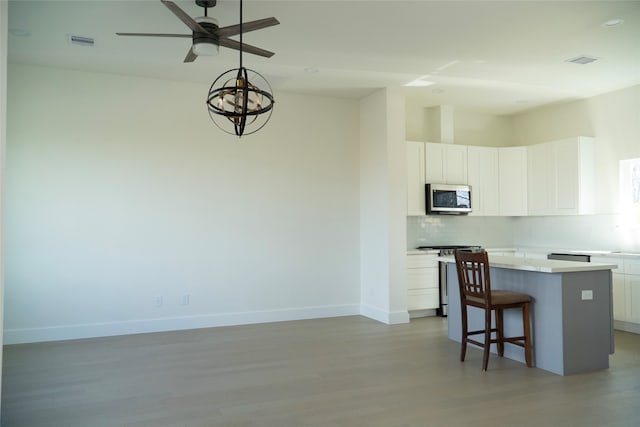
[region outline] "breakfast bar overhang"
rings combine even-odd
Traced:
[[[561,375],[569,375],[609,368],[609,355],[614,353],[612,294],[612,269],[616,268],[615,264],[592,263],[496,256],[489,255],[491,282],[492,289],[508,290],[528,294],[533,298],[531,309],[534,366]],[[458,280],[454,257],[448,256],[438,258],[446,263],[449,311],[448,320],[448,338],[461,342],[461,318]],[[521,312],[504,310],[504,331],[507,336],[522,334]],[[470,309],[468,318],[470,330],[483,328],[484,320],[482,310]],[[522,348],[506,345],[504,351],[505,357],[523,362],[524,356]],[[494,344],[491,351],[496,352]]]

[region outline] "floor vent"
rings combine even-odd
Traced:
[[[85,37],[76,35],[69,35],[69,42],[72,44],[76,45],[93,47],[95,43],[94,39],[89,37]]]

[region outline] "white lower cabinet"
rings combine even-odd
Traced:
[[[626,291],[627,287],[625,281],[625,275],[617,273],[613,273],[612,276],[613,309],[613,314],[614,320],[623,321],[628,321],[627,310],[627,293]]]
[[[434,309],[439,307],[439,289],[438,285],[439,277],[437,254],[407,254],[408,280],[408,311],[417,310]]]
[[[627,321],[634,323],[640,323],[640,260],[630,259],[625,259],[625,290],[628,298],[627,309]]]
[[[617,264],[618,268],[612,270],[613,316],[615,321],[640,324],[640,259],[628,258],[598,257],[592,257],[590,262],[612,263]]]

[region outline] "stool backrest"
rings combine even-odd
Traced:
[[[491,291],[489,261],[487,252],[483,250],[479,252],[456,250],[455,256],[461,300],[462,304],[468,303],[481,304],[487,307],[491,306]]]

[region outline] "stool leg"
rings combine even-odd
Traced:
[[[466,355],[467,339],[468,335],[467,314],[467,306],[463,303],[461,307],[462,319],[462,328],[461,345],[461,349],[460,359],[463,363]]]
[[[525,359],[527,367],[532,367],[532,344],[531,339],[530,316],[530,306],[528,302],[523,305],[523,326],[525,341]]]
[[[492,310],[487,308],[485,311],[485,336],[483,358],[483,371],[486,371],[488,367],[489,353],[491,342],[490,344],[491,338],[491,316]]]
[[[496,309],[496,327],[497,333],[496,331],[497,339],[497,352],[500,357],[504,357],[504,344],[503,337],[504,339],[503,328],[503,309]]]

